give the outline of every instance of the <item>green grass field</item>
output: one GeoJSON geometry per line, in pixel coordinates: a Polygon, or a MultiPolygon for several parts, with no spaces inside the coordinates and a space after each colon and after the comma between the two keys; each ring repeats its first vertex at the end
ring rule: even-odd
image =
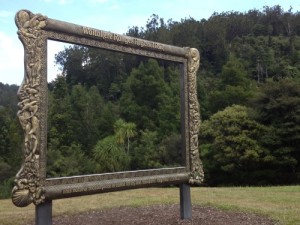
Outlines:
{"type": "MultiPolygon", "coordinates": [[[[225,210],[229,210],[251,212],[267,216],[278,221],[283,225],[296,225],[300,224],[300,186],[280,186],[276,187],[237,187],[215,188],[199,188],[193,187],[191,192],[193,205],[208,205],[225,210]]],[[[73,214],[91,210],[105,209],[122,206],[128,206],[135,207],[158,204],[166,204],[179,203],[179,188],[150,188],[148,189],[141,189],[101,194],[53,201],[53,215],[73,214]]],[[[0,200],[0,225],[20,225],[26,222],[34,220],[34,205],[23,208],[16,207],[12,204],[10,199],[6,200],[0,200]]]]}

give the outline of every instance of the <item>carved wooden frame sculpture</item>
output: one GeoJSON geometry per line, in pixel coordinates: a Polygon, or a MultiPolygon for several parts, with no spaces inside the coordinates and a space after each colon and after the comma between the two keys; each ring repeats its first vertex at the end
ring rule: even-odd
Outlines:
{"type": "Polygon", "coordinates": [[[23,145],[24,159],[21,168],[17,174],[12,192],[12,201],[16,206],[23,207],[32,203],[38,205],[48,200],[105,192],[152,186],[162,184],[201,184],[204,176],[201,162],[199,158],[198,141],[198,135],[200,122],[199,105],[197,98],[196,77],[200,59],[198,50],[194,48],[182,48],[149,41],[77,25],[48,18],[40,14],[34,14],[27,10],[20,10],[16,15],[15,20],[18,30],[18,35],[24,47],[24,79],[18,92],[19,101],[18,105],[19,109],[17,114],[24,133],[24,140],[23,145]],[[180,167],[120,172],[46,179],[47,125],[47,112],[48,108],[47,95],[47,40],[55,40],[110,50],[177,62],[181,64],[181,128],[185,165],[180,167]]]}

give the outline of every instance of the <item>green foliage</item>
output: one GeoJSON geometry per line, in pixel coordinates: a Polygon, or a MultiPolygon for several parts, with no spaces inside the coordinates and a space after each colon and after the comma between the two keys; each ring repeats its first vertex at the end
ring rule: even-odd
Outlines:
{"type": "Polygon", "coordinates": [[[181,166],[183,165],[182,157],[182,153],[181,136],[175,133],[171,134],[162,139],[160,137],[156,131],[152,131],[146,130],[141,132],[140,138],[136,140],[133,144],[133,149],[131,154],[132,156],[132,166],[131,164],[132,169],[148,169],[168,167],[181,166]]]}
{"type": "Polygon", "coordinates": [[[11,169],[12,169],[10,165],[4,161],[4,159],[0,157],[0,182],[2,182],[9,177],[13,175],[11,169]]]}
{"type": "Polygon", "coordinates": [[[159,66],[157,61],[150,59],[146,64],[141,63],[138,69],[133,69],[124,86],[124,91],[120,101],[121,110],[122,114],[127,120],[132,121],[136,124],[138,129],[143,130],[147,129],[151,131],[158,130],[159,133],[163,135],[169,132],[175,132],[179,130],[180,124],[180,117],[179,110],[180,106],[179,95],[179,76],[177,71],[172,69],[168,69],[165,74],[163,68],[159,66]]]}
{"type": "Polygon", "coordinates": [[[278,167],[283,174],[284,180],[288,181],[297,179],[297,171],[299,171],[300,165],[300,152],[298,147],[300,143],[300,84],[291,79],[282,79],[278,81],[269,81],[260,87],[259,91],[255,98],[252,99],[253,105],[257,111],[256,116],[259,121],[264,124],[269,126],[272,131],[267,134],[266,144],[271,151],[272,149],[272,155],[280,161],[278,167]]]}
{"type": "Polygon", "coordinates": [[[7,111],[3,108],[1,106],[0,111],[0,155],[6,155],[10,147],[9,132],[9,115],[7,111]]]}
{"type": "Polygon", "coordinates": [[[259,119],[262,123],[267,124],[273,124],[284,123],[288,121],[293,121],[296,126],[299,119],[300,95],[300,84],[292,79],[282,79],[278,81],[274,81],[270,80],[260,87],[259,91],[256,96],[252,100],[253,104],[259,113],[259,119]]]}
{"type": "Polygon", "coordinates": [[[62,146],[59,148],[54,148],[53,145],[48,147],[47,168],[48,171],[47,176],[50,177],[59,177],[79,175],[88,174],[94,170],[95,164],[92,160],[85,156],[82,150],[80,145],[76,144],[73,144],[69,146],[62,146]]]}
{"type": "Polygon", "coordinates": [[[172,133],[179,133],[180,131],[180,80],[179,82],[180,74],[176,68],[168,67],[164,75],[164,79],[165,83],[163,92],[161,93],[159,98],[158,113],[158,126],[157,128],[158,132],[162,137],[172,133]]]}
{"type": "Polygon", "coordinates": [[[65,76],[58,76],[53,83],[53,89],[52,93],[49,93],[48,126],[48,141],[51,145],[52,140],[59,142],[59,146],[64,145],[66,146],[71,144],[74,139],[74,134],[72,124],[68,122],[70,121],[72,116],[71,113],[71,105],[69,99],[69,95],[65,76]]]}
{"type": "Polygon", "coordinates": [[[163,152],[163,157],[161,157],[164,166],[180,166],[184,165],[183,159],[182,148],[183,147],[182,144],[181,135],[177,133],[174,133],[170,134],[163,139],[161,141],[159,144],[159,152],[163,152]]]}
{"type": "Polygon", "coordinates": [[[67,83],[70,85],[75,85],[82,82],[85,76],[82,75],[87,75],[86,71],[84,67],[85,65],[88,61],[88,57],[87,48],[82,46],[74,45],[74,46],[67,48],[63,51],[60,52],[55,56],[56,62],[61,68],[62,69],[62,73],[66,78],[67,83]]]}
{"type": "Polygon", "coordinates": [[[17,172],[20,166],[22,154],[21,149],[21,142],[22,134],[17,120],[16,115],[12,114],[12,110],[7,107],[0,106],[0,198],[5,198],[10,196],[11,191],[14,178],[13,178],[17,172]]]}
{"type": "Polygon", "coordinates": [[[96,85],[101,95],[115,98],[118,96],[109,96],[111,93],[111,87],[112,83],[116,84],[121,81],[128,71],[127,64],[128,63],[130,68],[132,62],[127,62],[127,58],[131,59],[131,57],[127,57],[123,54],[119,54],[104,50],[97,49],[74,45],[58,53],[55,58],[57,64],[61,67],[64,77],[65,75],[68,86],[71,87],[78,84],[89,87],[96,85]]]}
{"type": "Polygon", "coordinates": [[[119,119],[115,122],[114,127],[115,133],[117,140],[118,143],[120,144],[124,144],[126,138],[127,144],[127,153],[129,153],[130,149],[130,138],[134,137],[136,134],[136,125],[133,123],[127,123],[123,120],[121,119],[119,119]]]}
{"type": "Polygon", "coordinates": [[[14,177],[10,177],[12,178],[6,179],[2,182],[0,184],[0,199],[2,199],[7,198],[11,196],[11,191],[13,187],[14,183],[14,177]]]}
{"type": "Polygon", "coordinates": [[[151,131],[145,130],[147,131],[142,131],[141,136],[139,140],[135,145],[134,149],[133,150],[133,156],[132,165],[133,169],[146,169],[159,168],[163,167],[163,163],[162,163],[161,159],[164,153],[162,150],[158,148],[159,139],[156,131],[151,131]]]}
{"type": "Polygon", "coordinates": [[[18,86],[16,85],[12,85],[4,84],[0,82],[0,107],[4,107],[11,110],[12,112],[12,114],[16,115],[17,111],[17,96],[16,94],[18,90],[18,86]]]}
{"type": "Polygon", "coordinates": [[[97,164],[96,168],[96,172],[98,173],[109,172],[114,172],[128,170],[129,168],[130,162],[130,158],[127,153],[126,155],[125,149],[118,143],[117,137],[113,135],[114,136],[109,136],[99,141],[95,146],[93,150],[95,160],[97,164]]]}
{"type": "Polygon", "coordinates": [[[209,94],[209,108],[211,111],[211,113],[215,113],[220,110],[224,109],[224,108],[233,104],[246,105],[248,99],[252,94],[253,90],[252,86],[252,82],[247,76],[246,71],[242,62],[232,55],[226,64],[223,66],[220,78],[217,85],[215,90],[211,90],[209,94]]]}
{"type": "Polygon", "coordinates": [[[249,88],[249,79],[247,78],[247,74],[245,70],[244,66],[237,58],[232,55],[227,62],[222,68],[221,77],[221,89],[224,89],[224,87],[229,86],[240,86],[246,89],[249,88]]]}
{"type": "Polygon", "coordinates": [[[162,71],[159,67],[156,61],[150,60],[152,65],[148,64],[144,65],[143,62],[139,67],[139,69],[134,69],[124,85],[124,93],[121,99],[121,111],[126,119],[126,120],[136,122],[138,129],[143,129],[147,127],[149,129],[155,129],[155,118],[157,118],[157,105],[158,101],[157,97],[162,89],[162,71]]]}
{"type": "Polygon", "coordinates": [[[258,184],[268,178],[263,173],[261,178],[258,172],[263,172],[265,163],[270,156],[268,150],[262,147],[261,144],[263,137],[267,130],[264,126],[249,118],[246,106],[233,105],[215,114],[208,120],[203,122],[201,126],[201,139],[200,143],[201,155],[207,175],[208,182],[212,184],[228,183],[237,184],[258,184]]]}

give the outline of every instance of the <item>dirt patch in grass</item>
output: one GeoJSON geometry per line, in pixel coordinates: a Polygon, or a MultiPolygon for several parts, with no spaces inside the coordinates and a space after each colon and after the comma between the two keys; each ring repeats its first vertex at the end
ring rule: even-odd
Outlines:
{"type": "Polygon", "coordinates": [[[179,205],[177,204],[171,205],[159,205],[144,207],[123,207],[97,211],[91,211],[75,215],[65,215],[53,218],[53,225],[81,225],[85,224],[92,225],[114,225],[118,224],[127,225],[171,225],[226,225],[274,225],[278,223],[268,218],[254,214],[241,212],[224,211],[210,207],[197,206],[193,206],[192,213],[192,220],[180,220],[179,205]]]}

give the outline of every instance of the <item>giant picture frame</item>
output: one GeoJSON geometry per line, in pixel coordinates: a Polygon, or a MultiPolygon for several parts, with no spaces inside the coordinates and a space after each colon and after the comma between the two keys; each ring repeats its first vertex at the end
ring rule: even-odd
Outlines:
{"type": "Polygon", "coordinates": [[[23,207],[32,203],[38,205],[48,200],[57,199],[90,194],[151,186],[163,184],[200,184],[203,180],[203,173],[202,164],[199,158],[198,135],[200,122],[199,105],[197,98],[196,77],[200,59],[198,50],[194,48],[183,48],[117,34],[60,21],[48,18],[40,14],[34,14],[27,10],[20,10],[16,15],[15,20],[18,30],[18,35],[24,47],[24,79],[18,92],[19,101],[18,105],[19,109],[17,114],[24,133],[24,140],[23,145],[24,159],[21,168],[17,174],[12,192],[12,201],[16,206],[23,207]],[[113,173],[97,174],[47,179],[46,175],[47,149],[47,112],[48,108],[47,93],[47,40],[54,40],[77,44],[120,52],[167,60],[180,63],[181,67],[180,89],[181,95],[181,130],[185,165],[181,167],[130,171],[113,173]]]}

